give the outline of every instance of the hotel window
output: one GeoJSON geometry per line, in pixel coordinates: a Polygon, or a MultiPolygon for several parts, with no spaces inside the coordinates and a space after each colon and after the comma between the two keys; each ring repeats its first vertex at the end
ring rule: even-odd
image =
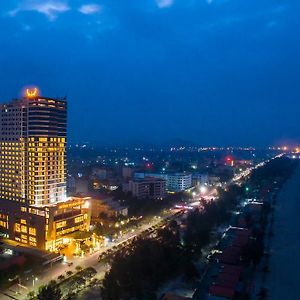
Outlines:
{"type": "Polygon", "coordinates": [[[7,228],[7,224],[6,226],[7,223],[3,221],[0,221],[0,226],[6,228],[7,228]]]}
{"type": "Polygon", "coordinates": [[[15,225],[15,230],[16,232],[20,232],[21,230],[20,229],[20,225],[21,224],[17,223],[15,225]]]}
{"type": "Polygon", "coordinates": [[[29,234],[35,236],[36,234],[36,228],[30,227],[29,228],[29,234]]]}
{"type": "Polygon", "coordinates": [[[62,221],[57,223],[56,224],[56,228],[58,229],[63,227],[66,226],[66,221],[62,221]]]}
{"type": "Polygon", "coordinates": [[[36,238],[34,237],[29,237],[29,241],[34,242],[36,242],[36,238]]]}
{"type": "Polygon", "coordinates": [[[80,216],[75,218],[75,223],[79,223],[83,221],[83,216],[80,216]]]}

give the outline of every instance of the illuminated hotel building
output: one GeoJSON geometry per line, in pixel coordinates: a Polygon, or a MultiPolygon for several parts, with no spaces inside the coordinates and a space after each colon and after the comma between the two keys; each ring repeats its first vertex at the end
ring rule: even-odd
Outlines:
{"type": "Polygon", "coordinates": [[[55,250],[58,245],[68,240],[68,234],[78,230],[88,230],[90,219],[89,203],[87,198],[66,198],[66,169],[67,103],[64,99],[53,99],[39,96],[37,89],[27,90],[24,97],[0,106],[0,228],[8,235],[9,239],[41,249],[55,250]]]}

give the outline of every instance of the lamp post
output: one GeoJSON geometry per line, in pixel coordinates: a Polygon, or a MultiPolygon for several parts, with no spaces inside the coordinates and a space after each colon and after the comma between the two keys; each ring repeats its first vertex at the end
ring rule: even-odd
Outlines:
{"type": "Polygon", "coordinates": [[[33,280],[32,285],[34,289],[35,282],[35,278],[33,278],[33,280]]]}
{"type": "Polygon", "coordinates": [[[31,276],[34,278],[32,280],[33,286],[34,289],[35,283],[38,279],[37,277],[31,276]]]}
{"type": "Polygon", "coordinates": [[[200,189],[201,194],[203,195],[207,193],[207,187],[203,186],[201,186],[200,189]]]}

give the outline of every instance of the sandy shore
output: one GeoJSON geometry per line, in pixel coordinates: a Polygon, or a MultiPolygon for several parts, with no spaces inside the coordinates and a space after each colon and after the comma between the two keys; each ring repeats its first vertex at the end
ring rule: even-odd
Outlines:
{"type": "Polygon", "coordinates": [[[298,166],[294,174],[286,183],[278,195],[277,204],[275,208],[275,218],[273,230],[274,234],[271,244],[270,253],[271,251],[270,264],[270,272],[267,278],[266,285],[269,295],[268,299],[275,300],[280,300],[284,299],[289,300],[300,300],[300,166],[298,166]]]}

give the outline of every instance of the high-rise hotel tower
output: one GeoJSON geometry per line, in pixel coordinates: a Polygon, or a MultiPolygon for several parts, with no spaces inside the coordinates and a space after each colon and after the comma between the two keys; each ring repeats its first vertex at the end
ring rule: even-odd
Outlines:
{"type": "Polygon", "coordinates": [[[0,105],[0,229],[6,233],[10,239],[42,249],[54,250],[67,239],[69,234],[78,230],[89,230],[90,211],[87,198],[66,198],[66,148],[67,126],[67,102],[63,99],[46,98],[39,95],[38,90],[35,88],[26,90],[23,98],[14,100],[9,103],[0,105]]]}

